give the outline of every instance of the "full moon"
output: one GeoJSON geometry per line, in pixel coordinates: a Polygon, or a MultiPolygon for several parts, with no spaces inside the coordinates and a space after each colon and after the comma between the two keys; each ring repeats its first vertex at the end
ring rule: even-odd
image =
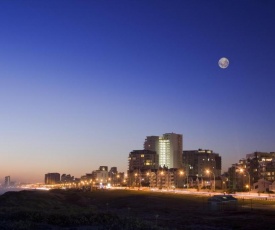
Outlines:
{"type": "Polygon", "coordinates": [[[223,57],[218,61],[218,66],[219,64],[220,68],[224,69],[228,67],[229,65],[229,60],[227,58],[223,57]]]}

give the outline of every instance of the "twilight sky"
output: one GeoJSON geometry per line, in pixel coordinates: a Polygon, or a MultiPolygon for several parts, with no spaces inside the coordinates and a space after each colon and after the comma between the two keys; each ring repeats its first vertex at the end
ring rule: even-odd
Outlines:
{"type": "Polygon", "coordinates": [[[16,1],[2,0],[0,4],[0,106],[0,182],[4,181],[4,176],[10,175],[12,181],[43,182],[45,172],[69,173],[77,177],[96,169],[101,165],[117,166],[119,171],[126,171],[128,166],[128,153],[135,149],[142,149],[145,137],[151,135],[161,135],[168,132],[183,134],[183,150],[203,148],[213,150],[222,155],[222,165],[224,170],[247,154],[256,151],[275,151],[275,0],[232,0],[228,1],[212,0],[124,0],[108,1],[78,0],[16,1]],[[229,59],[231,65],[226,69],[219,68],[218,59],[224,56],[229,59]]]}

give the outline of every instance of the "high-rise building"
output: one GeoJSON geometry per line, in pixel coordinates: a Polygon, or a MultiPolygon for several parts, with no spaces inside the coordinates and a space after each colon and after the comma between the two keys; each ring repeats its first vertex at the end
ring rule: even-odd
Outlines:
{"type": "Polygon", "coordinates": [[[156,151],[157,153],[158,149],[158,146],[159,136],[147,136],[145,141],[144,144],[144,149],[147,150],[156,151]]]}
{"type": "Polygon", "coordinates": [[[111,181],[113,185],[115,180],[116,181],[119,174],[118,173],[117,167],[111,167],[111,168],[108,173],[109,178],[111,181]]]}
{"type": "Polygon", "coordinates": [[[215,153],[211,150],[207,150],[199,149],[197,150],[189,150],[183,151],[183,158],[182,156],[183,163],[183,167],[187,174],[191,177],[205,177],[206,175],[206,170],[208,170],[212,172],[217,177],[221,175],[221,158],[218,153],[215,153]]]}
{"type": "Polygon", "coordinates": [[[129,172],[130,172],[134,170],[140,170],[153,169],[157,169],[158,167],[158,156],[156,153],[156,151],[146,150],[132,150],[134,151],[130,152],[128,160],[129,164],[129,172]]]}
{"type": "Polygon", "coordinates": [[[114,174],[115,176],[118,172],[117,167],[111,167],[110,171],[109,169],[109,174],[114,174]]]}
{"type": "Polygon", "coordinates": [[[245,171],[243,172],[246,172],[247,168],[247,163],[246,159],[240,159],[238,163],[232,164],[232,165],[228,170],[227,175],[228,173],[228,188],[233,191],[244,191],[245,187],[245,185],[249,185],[250,188],[249,182],[250,184],[250,179],[247,173],[240,173],[240,169],[244,169],[245,171]]]}
{"type": "Polygon", "coordinates": [[[182,168],[182,158],[183,142],[183,138],[181,134],[170,133],[166,133],[161,136],[147,136],[147,137],[144,143],[144,148],[145,150],[149,150],[156,151],[159,157],[159,166],[163,167],[174,168],[182,168]]]}
{"type": "Polygon", "coordinates": [[[274,182],[275,178],[275,152],[253,152],[255,153],[247,154],[246,157],[246,165],[247,171],[250,175],[251,179],[251,183],[257,183],[259,179],[263,179],[274,182]]]}
{"type": "Polygon", "coordinates": [[[45,184],[56,184],[60,182],[60,174],[58,173],[47,173],[49,174],[45,174],[45,184]]]}
{"type": "Polygon", "coordinates": [[[271,182],[275,181],[275,152],[254,152],[249,154],[246,154],[246,158],[239,160],[239,162],[232,165],[228,170],[228,174],[229,188],[233,190],[242,191],[252,190],[255,189],[255,190],[259,189],[255,187],[259,186],[255,183],[260,183],[259,181],[271,182]]]}
{"type": "Polygon", "coordinates": [[[74,180],[74,176],[72,176],[69,174],[62,174],[61,177],[61,182],[73,182],[74,180]]]}
{"type": "Polygon", "coordinates": [[[108,171],[108,166],[100,166],[99,169],[101,171],[108,171]]]}
{"type": "Polygon", "coordinates": [[[10,185],[10,176],[6,176],[5,179],[5,187],[11,186],[10,185]]]}

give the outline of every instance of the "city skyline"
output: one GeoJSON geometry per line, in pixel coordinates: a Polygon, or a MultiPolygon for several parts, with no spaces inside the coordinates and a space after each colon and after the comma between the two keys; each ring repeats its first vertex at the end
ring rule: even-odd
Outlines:
{"type": "Polygon", "coordinates": [[[61,1],[0,1],[0,23],[1,27],[0,46],[0,101],[1,107],[0,118],[0,178],[9,175],[18,182],[41,182],[45,173],[52,172],[69,173],[78,177],[97,168],[101,165],[116,166],[119,171],[127,171],[127,156],[134,149],[143,149],[143,141],[146,136],[168,133],[178,133],[183,135],[183,150],[201,149],[211,149],[221,154],[223,171],[247,154],[256,151],[270,152],[275,151],[274,135],[275,93],[273,89],[275,72],[273,65],[275,58],[275,2],[271,0],[231,1],[165,1],[61,1]],[[220,68],[218,62],[221,57],[227,57],[230,63],[227,69],[220,68]]]}

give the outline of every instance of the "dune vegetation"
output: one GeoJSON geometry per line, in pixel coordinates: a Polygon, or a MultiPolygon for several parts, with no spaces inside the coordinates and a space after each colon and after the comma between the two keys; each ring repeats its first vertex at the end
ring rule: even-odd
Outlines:
{"type": "Polygon", "coordinates": [[[261,228],[270,229],[275,225],[275,212],[271,210],[264,210],[250,209],[250,200],[244,200],[240,201],[237,209],[228,211],[224,210],[210,210],[207,204],[207,196],[184,195],[158,192],[125,190],[100,190],[85,192],[78,190],[61,190],[39,191],[33,191],[8,192],[0,196],[0,223],[1,229],[257,229],[261,228]]]}

